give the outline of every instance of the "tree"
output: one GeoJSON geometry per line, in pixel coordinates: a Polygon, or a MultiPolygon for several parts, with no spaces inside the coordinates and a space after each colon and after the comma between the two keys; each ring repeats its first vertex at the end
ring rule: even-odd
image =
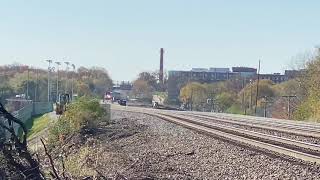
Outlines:
{"type": "Polygon", "coordinates": [[[135,81],[134,80],[132,92],[135,97],[138,98],[146,100],[148,100],[148,101],[152,99],[152,89],[150,85],[149,85],[147,81],[139,79],[135,81]]]}
{"type": "MultiPolygon", "coordinates": [[[[17,94],[26,94],[28,88],[28,93],[31,100],[42,101],[47,101],[48,75],[47,70],[39,69],[32,68],[24,65],[11,65],[9,66],[0,66],[0,73],[5,75],[0,76],[0,92],[2,100],[6,98],[13,97],[17,94]],[[29,72],[29,81],[28,78],[28,70],[29,72]]],[[[95,67],[89,68],[81,67],[76,71],[78,72],[59,70],[59,93],[66,91],[71,93],[73,86],[73,91],[79,95],[93,96],[97,96],[101,97],[106,91],[112,89],[112,81],[105,68],[95,67]]],[[[57,72],[52,72],[50,77],[51,81],[51,86],[53,94],[51,95],[55,96],[56,85],[57,77],[57,72]]]]}
{"type": "MultiPolygon", "coordinates": [[[[274,83],[270,80],[260,80],[259,85],[259,89],[258,98],[257,96],[256,89],[257,85],[257,81],[254,82],[250,84],[247,84],[238,94],[238,102],[240,102],[244,103],[246,107],[250,106],[252,110],[255,105],[256,99],[257,97],[258,99],[258,101],[260,101],[267,97],[268,99],[273,98],[276,96],[276,93],[274,89],[273,90],[274,83]],[[244,99],[244,102],[242,102],[243,100],[241,99],[244,99]]],[[[258,107],[260,103],[258,102],[258,107]]]]}
{"type": "Polygon", "coordinates": [[[320,100],[319,102],[320,96],[320,76],[319,78],[320,70],[320,52],[318,52],[318,53],[312,60],[307,63],[306,69],[301,77],[299,78],[300,80],[299,86],[305,94],[301,97],[301,103],[298,108],[296,113],[294,114],[295,118],[300,119],[308,119],[314,121],[319,121],[320,115],[320,100]]]}
{"type": "Polygon", "coordinates": [[[4,103],[4,100],[7,98],[9,98],[13,91],[13,89],[9,84],[9,77],[7,76],[0,76],[0,103],[4,103]]]}
{"type": "Polygon", "coordinates": [[[28,87],[28,91],[29,99],[33,100],[42,101],[46,101],[47,99],[47,75],[44,73],[39,73],[33,72],[36,70],[30,70],[29,75],[29,82],[28,79],[28,72],[26,71],[20,73],[20,72],[15,73],[13,77],[11,77],[8,81],[9,86],[13,89],[11,96],[13,96],[16,94],[26,94],[28,87]]]}
{"type": "Polygon", "coordinates": [[[201,84],[196,82],[191,82],[193,83],[189,83],[183,87],[180,91],[180,100],[190,108],[190,110],[201,110],[206,102],[207,96],[208,98],[207,92],[205,86],[201,84]]]}
{"type": "Polygon", "coordinates": [[[153,73],[147,72],[141,72],[138,76],[137,80],[141,80],[147,82],[148,86],[152,88],[153,91],[158,90],[159,90],[158,77],[158,73],[154,72],[153,73]]]}
{"type": "Polygon", "coordinates": [[[232,106],[235,102],[236,97],[234,96],[230,93],[227,92],[223,92],[219,94],[216,97],[216,102],[219,108],[219,110],[224,112],[232,106]]]}
{"type": "Polygon", "coordinates": [[[303,97],[305,93],[301,87],[300,89],[300,83],[297,78],[296,79],[292,79],[283,83],[274,85],[273,88],[275,92],[276,96],[275,101],[272,105],[271,107],[272,111],[272,117],[276,118],[285,119],[289,119],[288,108],[288,99],[282,96],[294,95],[297,98],[291,98],[290,101],[290,115],[296,111],[298,107],[302,102],[303,97]]]}

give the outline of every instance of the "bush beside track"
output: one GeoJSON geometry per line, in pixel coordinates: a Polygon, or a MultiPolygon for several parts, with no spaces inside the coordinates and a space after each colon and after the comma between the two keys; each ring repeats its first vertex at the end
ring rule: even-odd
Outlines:
{"type": "Polygon", "coordinates": [[[67,111],[58,119],[58,121],[49,128],[49,132],[48,141],[50,146],[60,145],[70,136],[79,133],[83,133],[93,132],[97,125],[103,118],[106,114],[105,110],[101,107],[98,100],[86,97],[82,97],[67,107],[67,111]]]}

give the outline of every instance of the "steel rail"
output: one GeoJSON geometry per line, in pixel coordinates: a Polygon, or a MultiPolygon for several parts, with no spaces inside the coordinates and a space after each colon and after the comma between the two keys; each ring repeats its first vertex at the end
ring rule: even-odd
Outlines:
{"type": "Polygon", "coordinates": [[[310,149],[315,151],[319,151],[319,156],[320,154],[320,145],[309,143],[304,142],[286,138],[271,135],[253,131],[233,127],[216,123],[201,120],[190,117],[187,117],[176,115],[161,114],[163,113],[160,114],[163,115],[169,116],[174,118],[178,118],[188,122],[211,128],[224,130],[227,131],[232,131],[243,135],[252,137],[266,140],[272,142],[282,143],[288,145],[293,145],[298,147],[299,148],[303,148],[310,149]]]}
{"type": "Polygon", "coordinates": [[[308,124],[300,123],[295,123],[298,121],[293,121],[293,119],[291,123],[285,122],[281,122],[284,120],[271,120],[267,118],[263,119],[259,117],[254,118],[250,117],[238,117],[236,116],[234,117],[231,115],[227,116],[220,116],[220,118],[230,119],[237,120],[248,120],[252,121],[265,122],[270,124],[274,124],[287,126],[291,126],[302,127],[308,129],[312,129],[318,131],[319,131],[320,127],[319,125],[313,124],[312,125],[308,124]]]}
{"type": "Polygon", "coordinates": [[[291,149],[259,141],[244,137],[233,134],[228,133],[210,128],[199,125],[192,123],[187,122],[163,115],[153,114],[148,114],[171,122],[191,129],[211,135],[216,136],[236,142],[244,143],[253,146],[260,148],[261,148],[274,152],[292,157],[305,161],[312,162],[319,164],[320,164],[320,157],[310,154],[291,149]]]}
{"type": "MultiPolygon", "coordinates": [[[[200,112],[186,112],[172,111],[162,110],[162,112],[167,112],[171,114],[173,113],[180,114],[187,114],[193,116],[198,116],[202,118],[205,118],[209,120],[221,121],[222,122],[240,125],[252,127],[269,130],[281,132],[298,135],[300,136],[311,137],[320,138],[320,128],[315,128],[313,129],[309,128],[305,128],[302,124],[284,125],[279,121],[274,122],[276,121],[269,122],[270,121],[268,118],[265,118],[268,122],[264,122],[264,121],[260,120],[246,119],[240,119],[230,118],[234,116],[229,114],[229,118],[226,118],[226,115],[218,116],[216,115],[218,114],[211,114],[200,112]]],[[[159,110],[151,109],[147,109],[145,110],[152,111],[157,111],[159,110]]],[[[138,109],[134,107],[133,107],[129,107],[131,108],[138,109]]],[[[246,117],[250,118],[250,116],[243,116],[246,117]]]]}
{"type": "Polygon", "coordinates": [[[275,136],[259,133],[232,127],[223,126],[220,124],[208,123],[208,121],[203,121],[198,119],[187,117],[179,116],[175,114],[171,115],[166,114],[152,111],[145,109],[142,111],[138,109],[126,108],[121,110],[127,111],[146,114],[166,120],[185,127],[201,132],[226,139],[236,142],[244,143],[252,146],[265,149],[274,152],[298,159],[310,162],[314,162],[320,165],[320,158],[319,154],[311,151],[306,151],[306,149],[311,149],[315,151],[319,151],[319,146],[314,144],[306,143],[284,138],[280,138],[275,136]],[[297,148],[290,146],[296,146],[297,148]],[[286,145],[291,145],[287,147],[286,145]]]}
{"type": "Polygon", "coordinates": [[[288,126],[274,125],[266,123],[262,123],[253,121],[253,122],[237,120],[229,120],[211,116],[205,116],[201,115],[189,114],[189,116],[193,116],[209,120],[219,121],[221,122],[239,125],[248,126],[250,127],[263,129],[275,131],[283,132],[291,134],[294,134],[307,137],[313,137],[320,138],[320,132],[303,128],[299,128],[288,126]]]}
{"type": "Polygon", "coordinates": [[[290,120],[280,119],[268,118],[252,116],[244,115],[229,114],[221,113],[206,113],[200,112],[202,113],[196,112],[188,112],[186,113],[197,114],[204,114],[208,116],[223,118],[227,119],[238,120],[250,120],[267,122],[279,124],[297,126],[302,127],[306,127],[319,130],[320,129],[320,125],[319,123],[309,122],[296,121],[290,120]]]}

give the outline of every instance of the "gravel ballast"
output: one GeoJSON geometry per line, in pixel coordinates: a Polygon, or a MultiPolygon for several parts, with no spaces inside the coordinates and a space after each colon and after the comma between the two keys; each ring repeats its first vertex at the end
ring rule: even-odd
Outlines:
{"type": "Polygon", "coordinates": [[[249,124],[249,126],[241,125],[237,124],[237,120],[230,120],[230,122],[224,122],[217,120],[213,117],[210,117],[210,116],[206,118],[201,118],[197,117],[195,118],[202,119],[203,119],[209,122],[213,122],[224,125],[247,130],[253,131],[280,137],[291,139],[304,142],[315,144],[320,144],[320,138],[312,137],[308,137],[300,135],[292,134],[284,132],[279,131],[271,130],[260,128],[255,127],[249,124]]]}
{"type": "Polygon", "coordinates": [[[245,146],[223,140],[219,138],[208,136],[182,127],[155,117],[138,113],[133,113],[113,110],[112,115],[112,123],[103,128],[103,132],[99,132],[96,138],[99,140],[99,144],[95,146],[99,149],[101,157],[98,163],[99,171],[106,175],[106,177],[123,177],[129,179],[320,179],[320,167],[316,165],[288,159],[245,146]]]}

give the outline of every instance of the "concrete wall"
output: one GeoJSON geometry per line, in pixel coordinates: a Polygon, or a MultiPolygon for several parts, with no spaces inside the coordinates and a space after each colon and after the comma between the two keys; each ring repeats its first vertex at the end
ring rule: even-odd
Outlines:
{"type": "MultiPolygon", "coordinates": [[[[12,113],[13,115],[24,123],[26,123],[26,121],[30,119],[34,116],[50,112],[54,111],[53,110],[53,104],[49,102],[34,102],[29,104],[28,104],[21,109],[12,113]]],[[[20,126],[19,125],[14,123],[15,124],[13,126],[15,131],[17,134],[20,126]]]]}
{"type": "Polygon", "coordinates": [[[33,115],[40,115],[45,113],[52,112],[53,110],[53,105],[52,103],[44,102],[34,102],[33,105],[33,115]]]}

